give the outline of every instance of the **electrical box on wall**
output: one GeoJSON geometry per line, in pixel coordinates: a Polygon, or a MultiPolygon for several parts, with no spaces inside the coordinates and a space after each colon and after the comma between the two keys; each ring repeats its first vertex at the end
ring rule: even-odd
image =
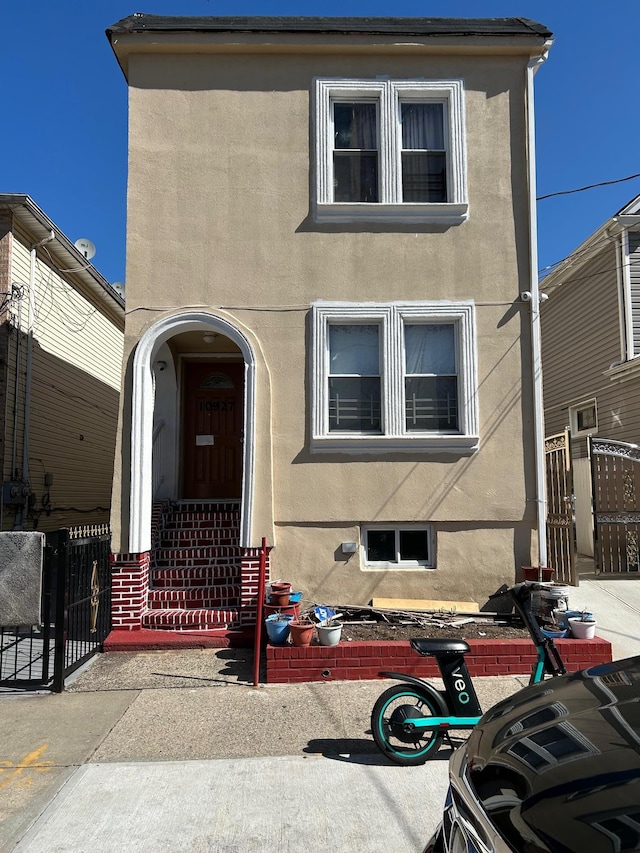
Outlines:
{"type": "Polygon", "coordinates": [[[24,483],[12,481],[3,482],[2,489],[2,499],[4,505],[23,506],[25,503],[30,493],[29,487],[24,483]]]}

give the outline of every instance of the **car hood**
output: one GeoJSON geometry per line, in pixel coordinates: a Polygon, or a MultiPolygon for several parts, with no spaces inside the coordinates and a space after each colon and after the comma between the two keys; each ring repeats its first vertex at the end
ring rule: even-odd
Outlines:
{"type": "Polygon", "coordinates": [[[469,740],[467,751],[467,771],[469,780],[493,821],[516,850],[572,851],[585,844],[596,851],[640,849],[640,658],[632,658],[554,679],[527,688],[493,707],[483,718],[469,740]]]}

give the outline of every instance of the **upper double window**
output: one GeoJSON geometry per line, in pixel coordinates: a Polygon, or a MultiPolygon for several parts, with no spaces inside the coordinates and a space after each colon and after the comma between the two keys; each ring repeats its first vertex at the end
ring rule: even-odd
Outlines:
{"type": "Polygon", "coordinates": [[[463,89],[461,81],[356,81],[317,80],[316,85],[316,214],[319,221],[368,219],[386,221],[455,223],[463,221],[467,216],[463,89]]]}

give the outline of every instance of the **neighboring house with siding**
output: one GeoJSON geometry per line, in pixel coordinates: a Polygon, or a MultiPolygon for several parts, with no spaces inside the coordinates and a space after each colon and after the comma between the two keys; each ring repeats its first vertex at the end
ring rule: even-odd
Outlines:
{"type": "Polygon", "coordinates": [[[640,196],[637,196],[603,224],[541,281],[540,288],[549,298],[541,304],[541,319],[545,430],[548,437],[569,429],[573,461],[578,553],[593,555],[591,516],[591,484],[587,442],[588,436],[640,444],[640,196]]]}
{"type": "Polygon", "coordinates": [[[375,597],[486,601],[487,595],[537,559],[537,449],[531,305],[519,296],[538,285],[530,215],[534,209],[533,74],[551,45],[548,28],[524,19],[296,18],[174,18],[139,14],[116,23],[106,31],[129,88],[129,138],[126,342],[113,500],[114,626],[125,628],[221,628],[251,623],[256,610],[255,559],[262,536],[270,547],[271,575],[289,580],[311,601],[365,603],[375,597]]]}
{"type": "Polygon", "coordinates": [[[3,301],[0,316],[0,457],[2,464],[2,530],[22,529],[47,531],[75,525],[105,523],[109,518],[124,328],[124,300],[27,194],[0,194],[0,293],[3,301]]]}

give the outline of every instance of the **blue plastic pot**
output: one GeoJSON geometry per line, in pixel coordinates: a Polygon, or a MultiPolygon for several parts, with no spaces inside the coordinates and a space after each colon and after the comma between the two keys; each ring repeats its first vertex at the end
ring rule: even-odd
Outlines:
{"type": "Polygon", "coordinates": [[[548,638],[555,639],[565,638],[569,636],[569,630],[552,631],[545,629],[541,629],[544,636],[548,638]]]}
{"type": "Polygon", "coordinates": [[[289,626],[294,617],[293,614],[271,614],[265,621],[265,625],[269,641],[273,645],[284,645],[289,637],[290,630],[289,626]]]}
{"type": "Polygon", "coordinates": [[[290,594],[289,599],[290,603],[299,603],[303,597],[303,593],[300,591],[292,591],[290,594]]]}

